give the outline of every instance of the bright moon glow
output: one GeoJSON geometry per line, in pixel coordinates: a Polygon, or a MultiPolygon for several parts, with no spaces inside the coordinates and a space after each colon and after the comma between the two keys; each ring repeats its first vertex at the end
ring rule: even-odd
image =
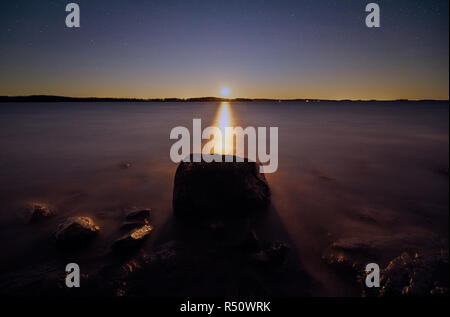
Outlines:
{"type": "Polygon", "coordinates": [[[214,138],[213,150],[212,152],[208,151],[202,151],[203,153],[212,154],[210,153],[219,154],[233,154],[233,139],[229,140],[225,139],[225,127],[233,127],[233,121],[230,104],[227,102],[221,102],[217,111],[213,124],[213,126],[219,129],[221,133],[221,138],[214,138]]]}
{"type": "Polygon", "coordinates": [[[225,132],[225,128],[231,126],[231,121],[230,106],[228,102],[222,102],[217,112],[216,117],[216,126],[218,126],[221,130],[224,135],[225,132]]]}
{"type": "Polygon", "coordinates": [[[229,95],[229,89],[224,87],[223,89],[222,87],[221,93],[223,97],[228,97],[229,95]]]}

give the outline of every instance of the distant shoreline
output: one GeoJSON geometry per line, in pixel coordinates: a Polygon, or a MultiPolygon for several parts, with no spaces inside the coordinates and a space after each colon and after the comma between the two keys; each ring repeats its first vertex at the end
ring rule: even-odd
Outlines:
{"type": "Polygon", "coordinates": [[[393,100],[358,100],[344,99],[340,100],[322,99],[277,99],[255,98],[230,98],[208,97],[182,98],[153,98],[149,99],[137,98],[90,97],[73,97],[46,95],[31,95],[27,96],[0,96],[0,102],[306,102],[304,103],[313,102],[311,103],[318,102],[449,102],[449,100],[434,100],[430,99],[416,100],[401,99],[393,100]]]}

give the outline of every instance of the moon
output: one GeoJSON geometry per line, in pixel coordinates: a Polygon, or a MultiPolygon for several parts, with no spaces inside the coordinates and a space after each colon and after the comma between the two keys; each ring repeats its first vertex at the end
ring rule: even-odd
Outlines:
{"type": "Polygon", "coordinates": [[[229,95],[229,89],[225,87],[224,86],[221,90],[221,93],[223,97],[228,97],[229,95]]]}

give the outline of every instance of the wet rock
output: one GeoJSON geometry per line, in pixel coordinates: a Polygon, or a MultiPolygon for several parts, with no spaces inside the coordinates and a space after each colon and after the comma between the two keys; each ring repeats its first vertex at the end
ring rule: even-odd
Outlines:
{"type": "Polygon", "coordinates": [[[130,221],[127,221],[123,222],[120,228],[120,230],[130,230],[138,228],[143,226],[144,225],[148,224],[148,220],[146,219],[142,220],[130,221]]]}
{"type": "Polygon", "coordinates": [[[147,208],[141,208],[133,207],[127,210],[126,220],[145,220],[149,218],[151,209],[147,208]]]}
{"type": "Polygon", "coordinates": [[[152,225],[145,225],[141,227],[132,231],[128,234],[120,238],[115,241],[112,247],[114,251],[125,251],[134,249],[140,246],[150,234],[153,229],[152,225]]]}
{"type": "Polygon", "coordinates": [[[343,274],[349,274],[353,280],[354,273],[357,273],[360,268],[360,263],[342,252],[330,251],[322,255],[322,260],[324,262],[335,270],[343,274]]]}
{"type": "MultiPolygon", "coordinates": [[[[175,216],[186,219],[213,217],[238,217],[251,215],[266,210],[270,203],[270,190],[264,175],[259,172],[260,164],[246,160],[245,162],[225,162],[225,157],[231,156],[222,156],[222,162],[192,162],[193,155],[191,155],[190,162],[180,162],[175,175],[173,197],[173,207],[175,216]]],[[[211,155],[212,158],[219,155],[211,155]]],[[[231,159],[236,160],[235,155],[231,159]]]]}
{"type": "Polygon", "coordinates": [[[43,204],[32,204],[31,207],[31,212],[30,223],[36,223],[44,219],[53,215],[54,215],[54,211],[48,206],[43,204]]]}
{"type": "Polygon", "coordinates": [[[385,269],[381,270],[380,285],[378,296],[425,296],[430,295],[439,296],[448,294],[448,280],[449,276],[448,267],[448,253],[444,252],[432,254],[422,255],[418,253],[411,255],[406,252],[390,261],[385,269]]]}
{"type": "Polygon", "coordinates": [[[364,240],[357,238],[348,238],[346,239],[341,239],[334,242],[328,247],[322,255],[322,261],[324,262],[340,274],[346,279],[355,281],[357,274],[364,267],[368,255],[373,260],[378,259],[375,255],[376,251],[387,243],[383,238],[368,240],[364,240]]]}
{"type": "Polygon", "coordinates": [[[322,260],[342,276],[344,280],[358,282],[363,296],[421,296],[445,293],[448,288],[448,253],[432,252],[443,242],[429,234],[397,234],[390,236],[375,236],[368,238],[350,238],[337,240],[323,253],[322,260]],[[367,288],[365,284],[366,273],[365,268],[370,261],[380,264],[380,288],[367,288]],[[425,255],[416,250],[429,250],[425,255]],[[399,246],[405,251],[399,255],[399,246]]]}
{"type": "Polygon", "coordinates": [[[183,271],[185,263],[179,263],[176,259],[176,242],[174,241],[157,247],[148,254],[144,252],[137,254],[120,265],[115,265],[109,264],[100,269],[97,280],[102,281],[108,281],[108,283],[101,283],[106,286],[106,293],[113,296],[120,295],[139,295],[147,294],[160,295],[161,289],[169,287],[168,282],[170,282],[173,276],[169,273],[170,277],[164,276],[168,272],[172,272],[175,265],[179,271],[183,271]],[[147,286],[155,284],[155,278],[160,282],[157,288],[147,286]]]}
{"type": "Polygon", "coordinates": [[[76,217],[71,217],[59,225],[55,233],[55,237],[58,242],[70,243],[83,242],[91,239],[97,234],[100,229],[94,222],[91,218],[83,216],[76,217]]]}
{"type": "Polygon", "coordinates": [[[322,261],[328,265],[334,270],[348,280],[354,281],[357,279],[357,275],[364,270],[368,257],[372,262],[380,259],[379,255],[390,251],[397,240],[395,236],[373,236],[375,237],[365,238],[354,237],[339,239],[333,242],[322,254],[322,261]]]}

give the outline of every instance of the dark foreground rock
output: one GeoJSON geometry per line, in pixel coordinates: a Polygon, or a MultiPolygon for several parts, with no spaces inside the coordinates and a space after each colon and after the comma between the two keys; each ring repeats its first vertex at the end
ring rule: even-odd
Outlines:
{"type": "Polygon", "coordinates": [[[91,239],[97,234],[100,229],[94,222],[91,218],[82,216],[68,218],[68,219],[59,225],[55,233],[55,237],[58,243],[73,243],[84,242],[91,239]]]}
{"type": "MultiPolygon", "coordinates": [[[[292,268],[287,260],[287,253],[282,262],[263,259],[264,265],[254,261],[253,254],[238,248],[223,248],[211,245],[195,246],[179,241],[170,241],[158,247],[148,254],[143,254],[128,260],[120,266],[105,266],[97,277],[108,282],[108,289],[100,291],[102,294],[118,296],[186,296],[186,294],[193,296],[246,296],[295,295],[300,296],[309,294],[309,285],[302,272],[292,268]]],[[[279,255],[272,254],[267,257],[273,259],[278,258],[279,255]]],[[[95,285],[101,285],[97,281],[95,285]]]]}
{"type": "Polygon", "coordinates": [[[391,236],[375,236],[369,239],[352,238],[337,240],[322,254],[322,260],[347,281],[355,281],[355,285],[359,288],[362,296],[378,297],[393,296],[438,296],[448,294],[448,269],[449,265],[448,258],[448,252],[444,252],[445,248],[437,251],[435,246],[442,245],[440,241],[425,235],[406,235],[399,234],[391,236]],[[366,273],[365,266],[372,261],[380,265],[380,288],[367,288],[365,284],[366,273]],[[405,251],[398,252],[398,245],[405,251]]]}
{"type": "MultiPolygon", "coordinates": [[[[264,175],[260,173],[259,168],[260,164],[246,160],[245,162],[224,162],[226,156],[222,156],[222,162],[192,162],[192,154],[189,162],[181,162],[178,167],[175,176],[173,196],[173,208],[176,216],[187,218],[222,217],[246,216],[266,210],[270,203],[270,190],[264,175]]],[[[234,155],[232,160],[237,161],[234,155]]]]}
{"type": "MultiPolygon", "coordinates": [[[[376,289],[371,289],[363,288],[363,296],[377,296],[381,297],[390,296],[448,296],[449,292],[449,265],[447,252],[442,251],[438,253],[424,254],[415,253],[411,254],[405,252],[391,261],[380,273],[380,288],[376,289]]],[[[365,274],[362,274],[361,282],[365,282],[365,274]]]]}

